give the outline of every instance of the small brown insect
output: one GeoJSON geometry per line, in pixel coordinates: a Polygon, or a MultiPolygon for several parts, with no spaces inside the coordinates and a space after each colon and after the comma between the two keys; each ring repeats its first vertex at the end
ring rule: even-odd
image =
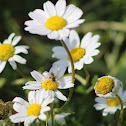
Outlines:
{"type": "Polygon", "coordinates": [[[51,73],[51,78],[54,83],[56,80],[56,75],[55,77],[54,73],[51,73]]]}

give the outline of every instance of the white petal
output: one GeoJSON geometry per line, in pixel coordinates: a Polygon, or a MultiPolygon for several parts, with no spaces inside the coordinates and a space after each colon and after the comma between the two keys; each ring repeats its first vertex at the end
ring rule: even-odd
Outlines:
{"type": "Polygon", "coordinates": [[[15,70],[17,67],[16,63],[12,57],[8,60],[13,69],[15,70]]]}
{"type": "Polygon", "coordinates": [[[68,56],[64,48],[60,46],[56,46],[51,50],[54,52],[52,56],[52,57],[60,59],[64,59],[63,58],[68,56]]]}
{"type": "Polygon", "coordinates": [[[72,82],[72,76],[66,76],[68,77],[64,77],[60,79],[58,85],[59,83],[58,88],[61,89],[65,89],[69,88],[74,87],[74,84],[72,82]]]}
{"type": "Polygon", "coordinates": [[[42,106],[45,107],[46,107],[46,106],[54,101],[54,98],[48,97],[43,101],[42,106]]]}
{"type": "Polygon", "coordinates": [[[44,120],[45,121],[47,117],[46,116],[45,114],[41,114],[40,116],[39,114],[39,119],[42,120],[44,120]]]}
{"type": "Polygon", "coordinates": [[[44,113],[51,110],[52,109],[48,106],[42,108],[40,113],[44,113]]]}
{"type": "Polygon", "coordinates": [[[55,7],[53,3],[49,1],[47,1],[47,2],[43,4],[44,11],[45,11],[47,15],[48,13],[48,17],[55,16],[56,16],[56,12],[55,7]]]}
{"type": "Polygon", "coordinates": [[[12,42],[12,46],[14,46],[21,40],[21,36],[18,36],[14,37],[14,38],[12,42]]]}
{"type": "Polygon", "coordinates": [[[28,107],[29,105],[29,103],[23,99],[19,97],[15,97],[13,100],[13,102],[15,102],[20,103],[20,104],[25,106],[28,107]]]}
{"type": "Polygon", "coordinates": [[[75,6],[71,4],[72,5],[68,5],[65,13],[63,17],[65,18],[63,19],[66,19],[68,23],[68,24],[73,22],[77,20],[81,17],[83,13],[82,10],[75,6]]]}
{"type": "Polygon", "coordinates": [[[84,56],[84,63],[86,64],[90,64],[94,61],[92,57],[88,56],[84,56]]]}
{"type": "Polygon", "coordinates": [[[20,47],[16,47],[18,48],[15,48],[15,50],[14,54],[25,53],[23,54],[28,54],[28,51],[24,48],[20,47]]]}
{"type": "Polygon", "coordinates": [[[41,89],[41,84],[37,84],[33,83],[35,84],[30,84],[22,87],[23,89],[36,90],[41,89]]]}
{"type": "Polygon", "coordinates": [[[0,74],[2,72],[5,67],[6,63],[6,61],[1,61],[0,64],[0,74]]]}
{"type": "Polygon", "coordinates": [[[49,39],[56,39],[57,41],[58,37],[58,32],[57,31],[53,31],[47,35],[49,39]]]}
{"type": "Polygon", "coordinates": [[[20,56],[18,55],[14,55],[13,58],[16,62],[18,62],[22,64],[26,64],[26,60],[20,56]]]}
{"type": "Polygon", "coordinates": [[[65,28],[69,28],[69,29],[77,27],[81,24],[84,23],[85,19],[80,19],[76,21],[69,24],[67,24],[65,28]]]}
{"type": "Polygon", "coordinates": [[[29,104],[33,104],[36,103],[36,91],[30,91],[28,94],[28,98],[29,104]]]}
{"type": "Polygon", "coordinates": [[[13,123],[17,123],[24,122],[25,118],[26,120],[26,115],[24,113],[24,115],[21,113],[22,114],[18,113],[13,115],[12,115],[9,117],[13,123]]]}
{"type": "Polygon", "coordinates": [[[106,104],[100,104],[98,103],[94,105],[95,109],[97,110],[101,110],[107,107],[106,104]]]}
{"type": "Polygon", "coordinates": [[[60,91],[56,90],[55,92],[55,96],[59,99],[63,101],[66,101],[67,100],[66,96],[63,95],[60,91]]]}
{"type": "Polygon", "coordinates": [[[64,118],[58,115],[57,114],[54,118],[58,124],[63,125],[65,125],[66,122],[64,118]]]}
{"type": "Polygon", "coordinates": [[[62,39],[68,37],[70,30],[65,28],[62,29],[58,31],[60,38],[61,41],[62,39]]]}
{"type": "Polygon", "coordinates": [[[97,98],[96,96],[95,101],[99,103],[104,104],[107,102],[107,99],[102,98],[98,97],[97,98]]]}
{"type": "Polygon", "coordinates": [[[13,107],[16,112],[20,112],[20,113],[28,115],[26,114],[27,112],[27,107],[19,103],[15,102],[13,105],[13,107]]]}
{"type": "Polygon", "coordinates": [[[45,97],[45,90],[41,89],[42,90],[37,90],[36,93],[36,103],[40,104],[41,106],[42,104],[42,103],[45,97]]]}
{"type": "Polygon", "coordinates": [[[71,47],[74,48],[79,47],[80,43],[80,39],[76,31],[75,30],[71,30],[70,33],[69,38],[71,47]]]}
{"type": "Polygon", "coordinates": [[[30,126],[31,123],[35,121],[34,120],[38,117],[36,116],[29,116],[25,119],[24,124],[24,126],[30,126]]]}
{"type": "Polygon", "coordinates": [[[28,20],[30,21],[25,21],[24,25],[25,24],[27,26],[34,27],[38,27],[45,24],[43,23],[45,22],[40,23],[35,20],[28,20]]]}
{"type": "Polygon", "coordinates": [[[48,34],[52,31],[48,29],[43,25],[39,25],[41,26],[33,26],[25,27],[25,30],[28,31],[33,34],[43,35],[43,36],[48,34]]]}
{"type": "Polygon", "coordinates": [[[15,33],[11,33],[8,38],[9,39],[4,40],[3,43],[4,44],[11,44],[12,40],[12,39],[15,35],[15,33]]]}
{"type": "Polygon", "coordinates": [[[37,81],[41,83],[42,82],[43,82],[44,77],[38,72],[34,70],[31,72],[31,76],[37,81]]]}
{"type": "Polygon", "coordinates": [[[93,33],[89,32],[82,38],[81,42],[81,46],[82,48],[86,48],[88,46],[90,39],[91,41],[92,34],[93,33]]]}
{"type": "Polygon", "coordinates": [[[61,78],[64,74],[65,73],[64,69],[60,69],[62,68],[58,66],[60,65],[53,65],[50,70],[49,72],[50,74],[53,73],[55,73],[53,74],[59,78],[61,78]]]}
{"type": "MultiPolygon", "coordinates": [[[[28,14],[30,18],[31,18],[36,21],[36,22],[41,23],[45,22],[47,19],[46,13],[42,10],[40,9],[36,9],[32,12],[31,12],[28,14]]],[[[26,23],[25,21],[25,25],[28,25],[26,23]]]]}
{"type": "Polygon", "coordinates": [[[28,49],[29,49],[29,46],[25,45],[18,45],[20,46],[16,46],[15,49],[21,48],[28,49]]]}
{"type": "Polygon", "coordinates": [[[62,113],[60,114],[56,114],[62,116],[60,117],[65,117],[70,115],[72,113],[62,113]]]}
{"type": "Polygon", "coordinates": [[[61,16],[64,14],[66,7],[66,1],[64,0],[58,0],[55,6],[57,14],[57,16],[63,17],[61,16]]]}
{"type": "Polygon", "coordinates": [[[74,69],[81,70],[83,68],[84,64],[83,58],[82,57],[79,61],[75,62],[74,63],[74,69]]]}

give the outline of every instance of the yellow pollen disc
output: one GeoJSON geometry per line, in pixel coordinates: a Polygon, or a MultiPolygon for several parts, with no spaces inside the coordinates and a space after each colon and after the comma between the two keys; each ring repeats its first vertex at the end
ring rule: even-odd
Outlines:
{"type": "Polygon", "coordinates": [[[52,80],[52,78],[49,78],[49,79],[43,82],[41,87],[44,88],[46,89],[44,90],[56,90],[57,88],[57,82],[52,80]]]}
{"type": "Polygon", "coordinates": [[[41,105],[39,104],[33,104],[29,106],[27,110],[27,115],[29,116],[33,115],[36,116],[40,115],[41,105]]]}
{"type": "Polygon", "coordinates": [[[85,54],[85,49],[81,48],[82,47],[78,47],[73,49],[70,51],[70,53],[74,62],[79,61],[85,54]]]}
{"type": "Polygon", "coordinates": [[[114,82],[111,78],[105,77],[107,78],[102,78],[98,81],[95,89],[98,94],[103,94],[104,95],[111,92],[114,86],[114,82]]]}
{"type": "Polygon", "coordinates": [[[57,16],[52,16],[54,17],[51,17],[47,20],[45,24],[48,29],[52,30],[56,30],[57,31],[61,29],[65,26],[66,26],[67,23],[66,20],[61,17],[57,16]]]}
{"type": "Polygon", "coordinates": [[[4,61],[8,61],[8,59],[14,55],[15,50],[13,46],[9,44],[4,44],[0,45],[0,60],[4,61]]]}
{"type": "Polygon", "coordinates": [[[119,99],[108,99],[107,102],[108,105],[111,106],[118,106],[120,103],[119,99]]]}

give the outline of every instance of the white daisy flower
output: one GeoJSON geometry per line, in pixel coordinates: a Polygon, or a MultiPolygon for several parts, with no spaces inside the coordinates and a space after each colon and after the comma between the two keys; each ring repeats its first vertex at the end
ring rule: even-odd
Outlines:
{"type": "MultiPolygon", "coordinates": [[[[90,32],[85,35],[81,41],[81,42],[80,44],[80,39],[76,31],[75,30],[71,30],[70,32],[69,39],[68,38],[64,39],[64,41],[68,48],[72,57],[74,64],[74,68],[80,70],[82,69],[84,64],[89,64],[93,62],[93,60],[92,56],[96,56],[99,52],[98,48],[97,50],[96,48],[100,46],[101,43],[98,43],[100,37],[98,36],[100,35],[96,35],[92,37],[92,33],[90,32]]],[[[64,48],[60,46],[57,46],[52,49],[54,53],[53,53],[52,57],[57,58],[60,60],[56,62],[55,61],[54,65],[56,64],[60,64],[60,66],[64,66],[64,68],[68,67],[68,72],[70,73],[72,72],[70,60],[69,61],[68,55],[64,48]]]]}
{"type": "Polygon", "coordinates": [[[72,76],[62,77],[63,76],[65,71],[62,71],[64,70],[58,68],[58,66],[55,66],[51,68],[49,72],[46,71],[42,74],[40,74],[40,73],[36,71],[32,71],[31,74],[31,76],[37,81],[30,81],[25,84],[25,86],[23,86],[23,89],[27,89],[32,90],[42,89],[46,90],[46,94],[51,96],[52,97],[56,96],[57,98],[61,100],[65,101],[68,99],[57,89],[65,89],[73,87],[75,85],[72,82],[72,76]]]}
{"type": "MultiPolygon", "coordinates": [[[[64,118],[72,113],[60,113],[62,114],[57,114],[55,115],[54,113],[54,121],[59,124],[61,125],[65,125],[66,123],[65,119],[64,118]]],[[[48,121],[49,126],[52,126],[52,118],[49,118],[48,121]]]]}
{"type": "MultiPolygon", "coordinates": [[[[118,110],[116,109],[121,109],[121,105],[119,99],[117,97],[114,99],[108,99],[97,97],[95,99],[96,103],[97,102],[94,106],[96,110],[100,110],[104,109],[102,114],[103,116],[107,116],[108,113],[113,114],[118,110]]],[[[124,91],[124,93],[122,88],[120,88],[118,94],[122,100],[123,104],[124,104],[123,108],[125,108],[126,106],[125,101],[126,103],[126,91],[124,91]]]]}
{"type": "Polygon", "coordinates": [[[116,96],[115,96],[118,92],[120,87],[122,87],[122,82],[116,78],[109,75],[108,76],[104,76],[98,79],[98,80],[95,85],[94,89],[97,96],[105,98],[116,98],[116,96]]]}
{"type": "Polygon", "coordinates": [[[77,27],[85,21],[84,19],[80,19],[83,13],[82,10],[72,4],[66,6],[66,0],[58,0],[55,6],[51,1],[48,1],[43,4],[43,9],[45,10],[37,9],[36,9],[28,14],[29,16],[32,20],[24,22],[27,27],[26,26],[25,30],[28,31],[33,34],[37,34],[39,35],[46,36],[46,34],[49,39],[53,39],[60,40],[69,35],[69,29],[77,27]]]}
{"type": "Polygon", "coordinates": [[[17,123],[24,122],[24,126],[29,126],[35,119],[46,120],[47,116],[46,118],[46,113],[48,110],[49,112],[51,108],[48,106],[46,106],[54,101],[54,98],[46,97],[45,98],[45,93],[44,89],[43,91],[38,90],[40,91],[30,91],[28,95],[28,101],[30,102],[28,102],[23,99],[19,97],[14,98],[13,103],[14,101],[13,109],[14,107],[14,109],[17,113],[13,115],[12,115],[9,117],[13,123],[17,123]]]}
{"type": "Polygon", "coordinates": [[[9,39],[4,40],[3,43],[0,43],[0,73],[2,72],[5,67],[5,66],[7,62],[8,61],[14,70],[18,67],[17,66],[15,62],[15,61],[22,64],[26,64],[26,60],[20,56],[16,54],[22,53],[27,54],[28,54],[27,48],[28,49],[29,47],[24,45],[16,46],[15,45],[21,40],[21,36],[15,36],[15,33],[11,33],[9,37],[7,38],[9,39]]]}

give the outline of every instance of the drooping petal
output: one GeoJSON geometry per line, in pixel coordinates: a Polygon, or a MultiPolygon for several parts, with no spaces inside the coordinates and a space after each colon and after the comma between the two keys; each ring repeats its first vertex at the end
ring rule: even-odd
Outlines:
{"type": "Polygon", "coordinates": [[[14,55],[13,58],[16,62],[18,62],[22,64],[26,64],[26,59],[25,59],[18,55],[14,55]]]}
{"type": "Polygon", "coordinates": [[[66,101],[67,100],[66,96],[63,95],[60,91],[56,90],[55,92],[55,96],[59,99],[63,101],[66,101]]]}
{"type": "Polygon", "coordinates": [[[5,67],[6,63],[6,61],[1,61],[0,64],[0,74],[2,72],[5,67]]]}
{"type": "Polygon", "coordinates": [[[12,57],[8,60],[10,64],[14,70],[17,68],[16,62],[14,61],[13,57],[12,57]]]}

